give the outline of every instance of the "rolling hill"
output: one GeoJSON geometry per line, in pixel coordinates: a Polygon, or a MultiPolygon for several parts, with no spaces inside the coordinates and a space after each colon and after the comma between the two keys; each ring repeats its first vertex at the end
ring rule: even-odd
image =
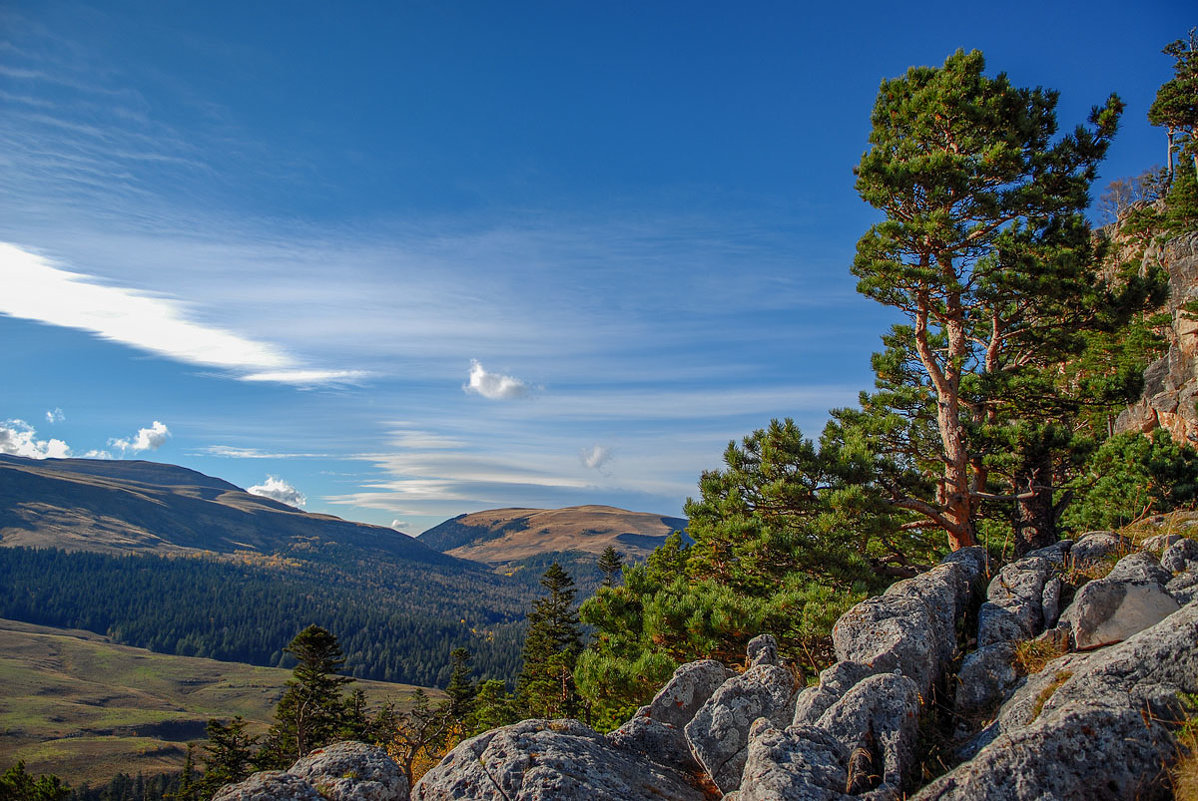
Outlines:
{"type": "Polygon", "coordinates": [[[491,565],[503,574],[517,576],[527,582],[534,582],[552,561],[558,561],[572,573],[584,593],[594,587],[602,577],[594,562],[609,544],[623,554],[626,561],[642,561],[675,530],[685,531],[687,520],[629,511],[608,506],[586,505],[553,510],[518,508],[499,509],[461,515],[424,532],[417,538],[420,542],[449,555],[491,565]]]}
{"type": "Polygon", "coordinates": [[[511,678],[518,668],[524,618],[534,596],[530,586],[498,574],[488,566],[446,555],[394,530],[307,512],[246,492],[225,481],[177,466],[138,461],[67,459],[35,460],[3,455],[0,466],[0,616],[42,625],[91,630],[125,644],[166,652],[277,666],[284,646],[303,627],[315,622],[338,635],[358,677],[436,686],[447,678],[450,651],[459,644],[471,649],[481,674],[511,678]]]}
{"type": "MultiPolygon", "coordinates": [[[[33,773],[53,773],[73,784],[105,782],[118,772],[153,774],[180,770],[188,742],[203,739],[206,720],[242,715],[256,734],[265,731],[291,671],[190,657],[169,656],[115,644],[106,638],[86,631],[54,629],[0,619],[0,769],[23,759],[33,773]]],[[[403,709],[415,686],[361,680],[355,686],[365,689],[371,708],[391,699],[403,709]]]]}
{"type": "Polygon", "coordinates": [[[403,561],[454,567],[455,562],[412,538],[388,528],[346,521],[329,515],[307,513],[274,500],[249,493],[225,481],[177,466],[143,461],[68,459],[30,459],[0,454],[0,545],[116,553],[145,552],[182,554],[207,551],[224,554],[239,552],[280,553],[300,547],[309,551],[326,543],[369,549],[403,561]]]}

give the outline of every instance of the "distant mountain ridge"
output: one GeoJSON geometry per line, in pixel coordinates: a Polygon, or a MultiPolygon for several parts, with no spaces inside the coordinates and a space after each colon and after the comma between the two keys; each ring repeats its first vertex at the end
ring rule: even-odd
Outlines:
{"type": "Polygon", "coordinates": [[[548,554],[574,552],[598,555],[609,545],[634,560],[643,560],[675,530],[685,531],[688,520],[632,511],[601,505],[585,505],[558,509],[505,508],[460,515],[422,533],[417,540],[432,548],[460,558],[497,565],[548,554]]]}
{"type": "Polygon", "coordinates": [[[275,667],[283,658],[282,648],[304,627],[315,622],[340,636],[349,670],[359,677],[433,685],[445,682],[453,647],[468,646],[480,674],[511,679],[518,669],[525,617],[535,589],[486,565],[445,555],[393,529],[305,512],[186,468],[152,462],[67,459],[36,460],[0,455],[0,616],[40,625],[87,629],[119,642],[170,654],[200,656],[275,667]]]}
{"type": "Polygon", "coordinates": [[[183,467],[144,461],[68,459],[30,459],[0,454],[0,545],[55,548],[115,553],[212,551],[218,553],[251,551],[268,554],[332,543],[371,549],[406,561],[449,566],[456,561],[393,529],[348,521],[329,515],[309,513],[265,497],[254,495],[228,482],[183,467]]]}

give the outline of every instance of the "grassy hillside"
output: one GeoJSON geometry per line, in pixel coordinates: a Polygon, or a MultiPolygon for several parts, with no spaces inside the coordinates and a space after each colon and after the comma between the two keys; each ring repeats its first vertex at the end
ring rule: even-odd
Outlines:
{"type": "Polygon", "coordinates": [[[418,541],[430,547],[460,558],[496,565],[529,558],[542,554],[573,551],[599,555],[609,544],[633,559],[642,560],[673,531],[685,529],[687,520],[631,511],[606,506],[590,505],[551,510],[515,508],[492,510],[459,516],[421,534],[418,541]]]}
{"type": "MultiPolygon", "coordinates": [[[[181,769],[187,742],[202,739],[208,718],[241,715],[264,731],[291,671],[204,659],[164,655],[112,643],[105,638],[87,632],[47,628],[0,619],[0,770],[22,758],[33,773],[55,773],[73,784],[105,782],[118,772],[151,774],[181,769]]],[[[415,689],[412,685],[359,681],[374,706],[389,698],[402,707],[415,689]]]]}

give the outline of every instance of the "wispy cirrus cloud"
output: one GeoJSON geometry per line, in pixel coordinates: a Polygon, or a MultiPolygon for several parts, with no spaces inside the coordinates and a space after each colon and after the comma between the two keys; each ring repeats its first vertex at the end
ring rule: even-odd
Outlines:
{"type": "Polygon", "coordinates": [[[191,364],[221,368],[244,380],[310,385],[344,382],[362,377],[361,371],[311,369],[275,345],[245,337],[217,326],[189,319],[190,306],[179,300],[126,287],[106,285],[93,276],[65,270],[40,255],[0,241],[0,284],[10,288],[0,295],[0,314],[89,332],[102,339],[117,342],[191,364]]]}

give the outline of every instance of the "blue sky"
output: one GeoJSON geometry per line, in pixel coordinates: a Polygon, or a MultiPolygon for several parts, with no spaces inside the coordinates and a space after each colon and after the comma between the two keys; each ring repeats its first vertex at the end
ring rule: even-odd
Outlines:
{"type": "Polygon", "coordinates": [[[1061,127],[1071,127],[1114,90],[1129,106],[1098,186],[1164,161],[1164,136],[1143,118],[1171,63],[1159,50],[1198,22],[1188,2],[911,4],[488,2],[290,3],[72,2],[9,0],[0,14],[0,452],[147,459],[181,464],[325,512],[417,533],[455,514],[502,506],[553,507],[594,502],[677,516],[702,470],[717,467],[727,441],[785,415],[816,436],[830,407],[850,404],[870,380],[868,358],[892,317],[856,294],[849,268],[856,241],[877,216],[853,190],[852,168],[865,150],[870,109],[880,80],[974,47],[1017,84],[1059,88],[1061,127]]]}

